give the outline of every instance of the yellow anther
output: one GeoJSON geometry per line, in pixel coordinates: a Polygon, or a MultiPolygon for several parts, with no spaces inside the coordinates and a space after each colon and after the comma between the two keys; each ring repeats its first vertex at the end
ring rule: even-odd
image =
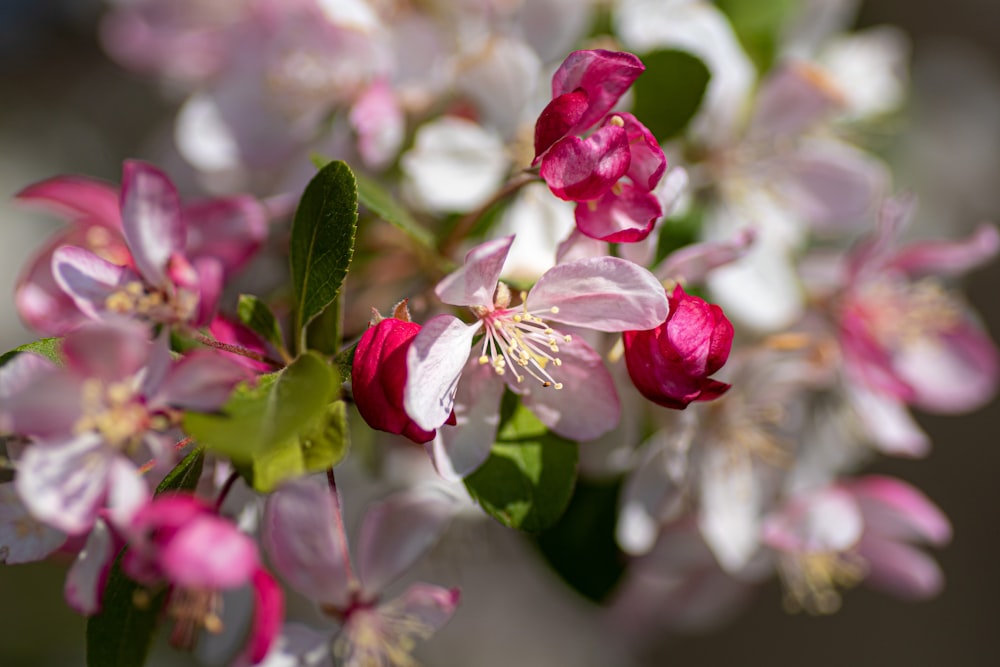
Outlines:
{"type": "Polygon", "coordinates": [[[612,115],[609,120],[609,124],[618,127],[624,127],[625,124],[623,119],[617,115],[612,115]]]}

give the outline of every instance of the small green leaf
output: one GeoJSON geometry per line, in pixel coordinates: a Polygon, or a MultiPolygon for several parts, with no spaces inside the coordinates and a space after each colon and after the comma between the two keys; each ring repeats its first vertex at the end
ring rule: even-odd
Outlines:
{"type": "Polygon", "coordinates": [[[328,405],[334,400],[339,384],[335,371],[318,355],[307,352],[283,370],[260,378],[254,387],[240,386],[219,414],[186,413],[183,420],[184,430],[201,444],[240,462],[245,463],[292,440],[311,427],[316,419],[325,413],[328,405]]]}
{"type": "Polygon", "coordinates": [[[367,209],[379,217],[402,231],[419,244],[430,249],[434,249],[434,238],[431,232],[417,222],[402,205],[397,202],[387,190],[373,180],[356,174],[358,199],[367,209]]]}
{"type": "Polygon", "coordinates": [[[240,321],[246,326],[280,350],[284,345],[282,333],[277,319],[267,305],[253,295],[241,294],[238,301],[237,314],[240,321]]]}
{"type": "Polygon", "coordinates": [[[727,15],[740,42],[760,72],[767,72],[774,63],[777,48],[783,32],[794,12],[800,8],[801,0],[715,0],[721,11],[727,15]]]}
{"type": "Polygon", "coordinates": [[[641,56],[647,70],[632,85],[635,92],[634,115],[662,142],[679,135],[686,127],[699,108],[711,76],[709,69],[700,59],[689,53],[678,50],[661,50],[641,56]]]}
{"type": "Polygon", "coordinates": [[[487,461],[464,480],[466,487],[487,513],[506,526],[532,532],[541,531],[556,522],[565,510],[574,489],[579,445],[547,431],[544,425],[529,411],[523,407],[513,393],[507,392],[504,397],[501,410],[501,419],[496,442],[487,461]]]}
{"type": "Polygon", "coordinates": [[[293,219],[290,243],[290,264],[296,305],[294,340],[301,347],[304,342],[304,332],[306,325],[336,299],[353,255],[358,216],[356,180],[349,167],[343,161],[335,161],[326,165],[317,173],[306,187],[293,219]]]}
{"type": "MultiPolygon", "coordinates": [[[[165,588],[150,596],[144,588],[126,576],[122,570],[121,563],[125,552],[124,548],[116,558],[109,572],[107,583],[103,594],[101,611],[88,619],[86,633],[86,658],[88,667],[139,667],[144,664],[156,633],[161,612],[169,591],[165,588]],[[146,600],[142,606],[136,605],[137,598],[146,600]]],[[[173,491],[192,491],[197,484],[203,468],[204,452],[203,447],[196,447],[163,479],[156,489],[156,495],[173,491]]]]}
{"type": "Polygon", "coordinates": [[[249,466],[244,468],[243,473],[253,488],[262,493],[270,493],[282,482],[313,472],[317,472],[331,468],[341,461],[346,454],[349,443],[346,414],[346,404],[341,400],[328,405],[326,412],[314,421],[297,436],[279,444],[253,458],[249,466]]]}
{"type": "Polygon", "coordinates": [[[45,338],[22,345],[0,355],[0,367],[22,352],[33,352],[42,355],[57,364],[62,364],[62,360],[60,354],[61,342],[62,338],[45,338]]]}

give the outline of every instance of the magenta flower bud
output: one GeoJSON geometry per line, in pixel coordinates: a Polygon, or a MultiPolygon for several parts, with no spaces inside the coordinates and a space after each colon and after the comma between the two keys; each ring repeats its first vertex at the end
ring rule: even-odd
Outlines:
{"type": "Polygon", "coordinates": [[[732,386],[708,377],[723,367],[728,358],[734,333],[733,328],[720,307],[688,294],[678,285],[669,297],[670,311],[667,319],[656,328],[643,331],[627,331],[623,333],[626,365],[633,383],[644,397],[664,407],[682,409],[693,401],[705,401],[718,398],[732,386]]]}
{"type": "Polygon", "coordinates": [[[419,444],[433,440],[436,430],[423,430],[407,414],[403,405],[403,398],[407,377],[407,351],[413,339],[422,328],[419,324],[393,317],[382,319],[368,328],[359,341],[355,351],[351,374],[354,399],[360,414],[372,428],[402,435],[419,444]]]}

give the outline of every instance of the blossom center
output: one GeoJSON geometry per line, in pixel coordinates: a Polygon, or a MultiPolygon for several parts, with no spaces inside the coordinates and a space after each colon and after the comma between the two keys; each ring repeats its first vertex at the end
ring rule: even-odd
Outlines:
{"type": "Polygon", "coordinates": [[[170,637],[171,644],[181,649],[192,649],[201,630],[205,630],[212,634],[221,634],[224,628],[221,616],[222,599],[218,592],[200,589],[189,589],[178,587],[171,592],[167,614],[176,622],[170,637]]]}
{"type": "Polygon", "coordinates": [[[839,609],[841,602],[841,595],[838,589],[852,588],[863,580],[867,572],[866,562],[855,551],[817,551],[790,555],[782,559],[782,567],[778,569],[786,589],[784,605],[789,612],[805,611],[811,614],[832,614],[839,609]]]}
{"type": "Polygon", "coordinates": [[[555,379],[550,372],[549,366],[560,367],[563,361],[558,357],[560,343],[570,342],[572,336],[559,334],[543,320],[540,313],[558,314],[558,306],[532,311],[527,310],[526,293],[521,293],[522,304],[520,308],[508,308],[510,300],[509,290],[504,283],[499,283],[493,309],[480,308],[474,310],[483,323],[485,332],[480,356],[478,360],[481,365],[489,364],[497,375],[503,376],[510,372],[518,384],[522,383],[528,375],[537,381],[544,387],[563,388],[563,384],[555,379]]]}
{"type": "Polygon", "coordinates": [[[107,384],[96,378],[90,378],[84,381],[82,389],[82,415],[74,425],[74,432],[80,434],[93,431],[99,433],[108,444],[120,450],[125,450],[137,443],[141,436],[150,426],[152,420],[150,414],[138,395],[135,380],[129,380],[107,384]]]}
{"type": "Polygon", "coordinates": [[[150,289],[140,281],[131,281],[105,298],[105,307],[112,312],[129,315],[138,315],[156,322],[181,322],[190,320],[197,311],[198,295],[186,289],[177,289],[175,294],[169,294],[162,290],[150,289]]]}
{"type": "Polygon", "coordinates": [[[909,344],[939,335],[957,326],[962,320],[962,311],[938,281],[928,278],[911,284],[880,282],[867,286],[863,294],[863,308],[874,336],[886,347],[909,344]]]}

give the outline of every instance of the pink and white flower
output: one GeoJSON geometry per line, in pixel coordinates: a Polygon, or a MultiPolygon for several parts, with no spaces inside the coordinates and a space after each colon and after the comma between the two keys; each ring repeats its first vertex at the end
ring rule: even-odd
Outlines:
{"type": "Polygon", "coordinates": [[[317,603],[321,612],[339,624],[339,630],[333,635],[298,624],[287,624],[278,643],[265,662],[266,667],[275,667],[308,658],[320,661],[334,654],[345,667],[412,664],[411,653],[417,640],[426,640],[448,621],[458,604],[459,591],[422,583],[411,584],[401,596],[385,601],[383,591],[432,547],[447,526],[454,510],[452,500],[437,492],[411,492],[394,496],[368,509],[360,529],[356,575],[352,568],[336,492],[313,480],[303,479],[284,485],[268,498],[264,516],[263,543],[276,569],[293,589],[317,603]]]}
{"type": "Polygon", "coordinates": [[[578,335],[565,334],[549,326],[548,321],[605,332],[653,328],[666,318],[669,308],[662,286],[652,274],[629,261],[611,257],[587,258],[559,265],[544,273],[532,289],[521,295],[521,305],[511,307],[511,290],[499,280],[513,236],[476,245],[466,256],[465,265],[441,281],[434,290],[444,303],[468,307],[477,320],[470,325],[451,315],[438,315],[426,323],[411,345],[407,357],[408,379],[404,393],[404,408],[417,425],[426,430],[442,427],[454,410],[461,433],[443,433],[443,450],[436,458],[439,464],[446,463],[460,476],[471,471],[486,459],[494,437],[501,394],[505,385],[519,395],[523,403],[553,432],[574,440],[592,440],[613,428],[619,419],[619,402],[613,381],[597,353],[578,335]],[[482,333],[478,347],[473,347],[473,340],[482,333]]]}
{"type": "MultiPolygon", "coordinates": [[[[13,360],[28,357],[13,368],[24,370],[15,381],[21,389],[4,398],[0,423],[13,433],[32,439],[17,461],[16,489],[32,515],[49,525],[75,535],[89,530],[102,507],[108,505],[113,522],[122,523],[144,503],[149,491],[136,463],[153,459],[166,466],[173,458],[171,431],[175,429],[182,410],[212,411],[224,404],[234,386],[248,375],[243,367],[209,350],[194,351],[178,362],[172,362],[166,335],[151,344],[146,326],[134,321],[114,320],[83,325],[65,337],[62,348],[65,365],[61,367],[31,353],[23,353],[13,360]]],[[[4,367],[0,377],[8,376],[13,362],[4,367]]]]}

